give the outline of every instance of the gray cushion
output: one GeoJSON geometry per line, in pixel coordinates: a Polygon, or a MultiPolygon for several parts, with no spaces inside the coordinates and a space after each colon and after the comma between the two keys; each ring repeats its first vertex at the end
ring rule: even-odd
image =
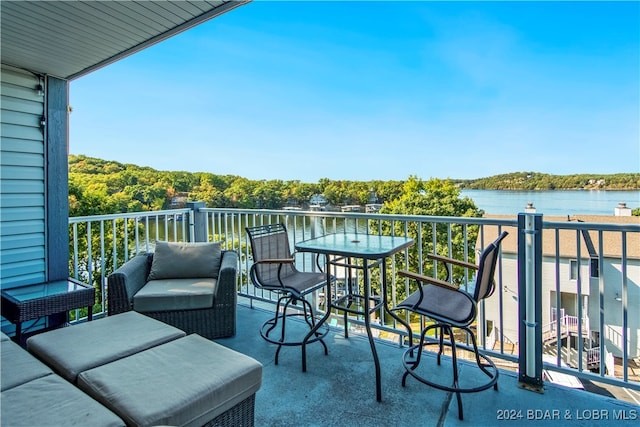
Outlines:
{"type": "Polygon", "coordinates": [[[26,427],[43,426],[77,426],[108,427],[125,426],[124,422],[117,416],[102,405],[62,378],[53,374],[29,382],[1,393],[0,402],[2,409],[0,413],[0,425],[5,426],[22,426],[26,427]]]}
{"type": "Polygon", "coordinates": [[[256,392],[261,387],[262,365],[254,359],[194,334],[79,374],[78,386],[123,418],[130,425],[161,425],[200,426],[231,408],[256,392]]]}
{"type": "Polygon", "coordinates": [[[217,279],[209,278],[192,278],[186,279],[174,279],[152,280],[146,283],[145,286],[136,293],[133,298],[133,306],[134,310],[139,312],[170,311],[198,309],[213,307],[214,296],[217,279]]]}
{"type": "Polygon", "coordinates": [[[221,251],[219,243],[189,243],[157,242],[153,258],[151,269],[147,280],[151,280],[181,278],[218,278],[221,259],[221,251]]]}
{"type": "Polygon", "coordinates": [[[0,333],[0,342],[8,340],[10,340],[9,336],[8,336],[5,334],[1,332],[0,333]]]}
{"type": "Polygon", "coordinates": [[[1,355],[0,360],[0,391],[4,391],[38,378],[53,374],[52,370],[15,343],[10,341],[2,341],[0,348],[1,355]]]}
{"type": "Polygon", "coordinates": [[[75,382],[77,375],[81,372],[110,362],[181,337],[185,336],[184,331],[133,311],[124,313],[36,335],[27,340],[27,349],[50,366],[58,373],[71,382],[75,382]]]}

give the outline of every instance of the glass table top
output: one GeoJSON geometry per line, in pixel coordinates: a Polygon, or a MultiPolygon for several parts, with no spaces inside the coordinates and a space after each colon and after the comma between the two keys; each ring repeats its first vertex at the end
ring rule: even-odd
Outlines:
{"type": "Polygon", "coordinates": [[[349,233],[338,233],[336,234],[330,234],[307,240],[300,242],[295,245],[296,250],[304,252],[309,252],[377,259],[388,256],[405,248],[410,246],[414,243],[413,239],[406,237],[373,235],[349,233]]]}
{"type": "Polygon", "coordinates": [[[14,299],[20,302],[41,298],[64,294],[78,290],[86,289],[89,287],[81,283],[70,280],[60,280],[21,287],[4,290],[2,292],[3,295],[14,299]]]}

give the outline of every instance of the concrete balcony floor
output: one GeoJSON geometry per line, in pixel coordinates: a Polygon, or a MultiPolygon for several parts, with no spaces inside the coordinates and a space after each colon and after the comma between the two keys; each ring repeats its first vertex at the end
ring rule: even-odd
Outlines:
{"type": "MultiPolygon", "coordinates": [[[[640,418],[640,406],[596,394],[545,383],[544,392],[538,393],[520,388],[516,373],[504,370],[500,371],[498,392],[491,389],[480,392],[462,395],[465,420],[459,420],[455,395],[427,386],[409,377],[405,388],[401,386],[401,378],[404,371],[401,360],[404,350],[393,344],[383,341],[376,342],[382,373],[382,402],[376,402],[374,362],[366,336],[352,335],[346,340],[342,329],[332,329],[326,338],[329,354],[325,356],[321,344],[315,343],[307,347],[307,373],[301,371],[301,351],[299,347],[283,347],[280,353],[278,366],[274,362],[276,346],[263,340],[259,334],[260,327],[274,312],[256,306],[249,308],[246,300],[240,298],[237,319],[237,336],[216,341],[256,359],[264,365],[262,386],[256,396],[255,426],[490,426],[524,424],[528,426],[549,426],[638,425],[640,418]]],[[[441,366],[436,365],[434,354],[428,353],[422,364],[436,378],[442,378],[447,385],[451,376],[450,359],[444,358],[441,366]]],[[[463,363],[460,374],[466,384],[483,377],[474,366],[463,363]]]]}

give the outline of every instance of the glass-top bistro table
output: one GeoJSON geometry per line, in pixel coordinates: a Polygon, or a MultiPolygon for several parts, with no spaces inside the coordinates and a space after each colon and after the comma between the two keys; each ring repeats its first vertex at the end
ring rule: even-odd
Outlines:
{"type": "Polygon", "coordinates": [[[86,306],[88,310],[88,320],[92,320],[92,310],[95,300],[95,289],[89,285],[70,278],[65,280],[52,281],[21,287],[2,290],[1,295],[1,302],[2,316],[16,325],[15,341],[21,344],[22,323],[28,321],[55,314],[63,313],[86,306]]]}
{"type": "MultiPolygon", "coordinates": [[[[299,242],[295,246],[296,251],[313,253],[325,255],[327,282],[325,298],[326,304],[326,312],[324,316],[308,334],[304,341],[312,337],[316,330],[324,324],[331,315],[332,309],[344,311],[345,321],[345,336],[348,337],[346,317],[348,313],[364,316],[364,323],[374,360],[376,376],[376,397],[379,402],[382,398],[380,365],[371,328],[371,314],[382,307],[384,311],[406,327],[409,334],[411,334],[410,326],[391,311],[387,305],[386,272],[386,258],[410,246],[414,243],[413,239],[407,237],[372,235],[349,233],[339,233],[326,235],[299,242]],[[333,300],[331,294],[331,267],[344,268],[351,283],[352,270],[362,270],[364,293],[360,294],[359,285],[354,290],[350,285],[346,294],[333,300]],[[370,268],[381,267],[381,283],[380,296],[372,296],[370,286],[370,268]],[[353,260],[361,260],[361,264],[353,260]]],[[[303,371],[306,367],[306,346],[302,344],[303,371]]]]}

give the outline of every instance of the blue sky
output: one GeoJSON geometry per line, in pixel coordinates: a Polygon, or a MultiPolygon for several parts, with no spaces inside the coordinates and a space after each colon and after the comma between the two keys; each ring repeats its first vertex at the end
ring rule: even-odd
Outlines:
{"type": "Polygon", "coordinates": [[[70,152],[165,170],[199,171],[243,176],[252,179],[277,179],[316,182],[321,178],[353,180],[402,180],[413,174],[423,178],[476,178],[517,171],[534,171],[555,174],[640,172],[640,4],[636,2],[311,2],[255,1],[70,83],[70,152]]]}

